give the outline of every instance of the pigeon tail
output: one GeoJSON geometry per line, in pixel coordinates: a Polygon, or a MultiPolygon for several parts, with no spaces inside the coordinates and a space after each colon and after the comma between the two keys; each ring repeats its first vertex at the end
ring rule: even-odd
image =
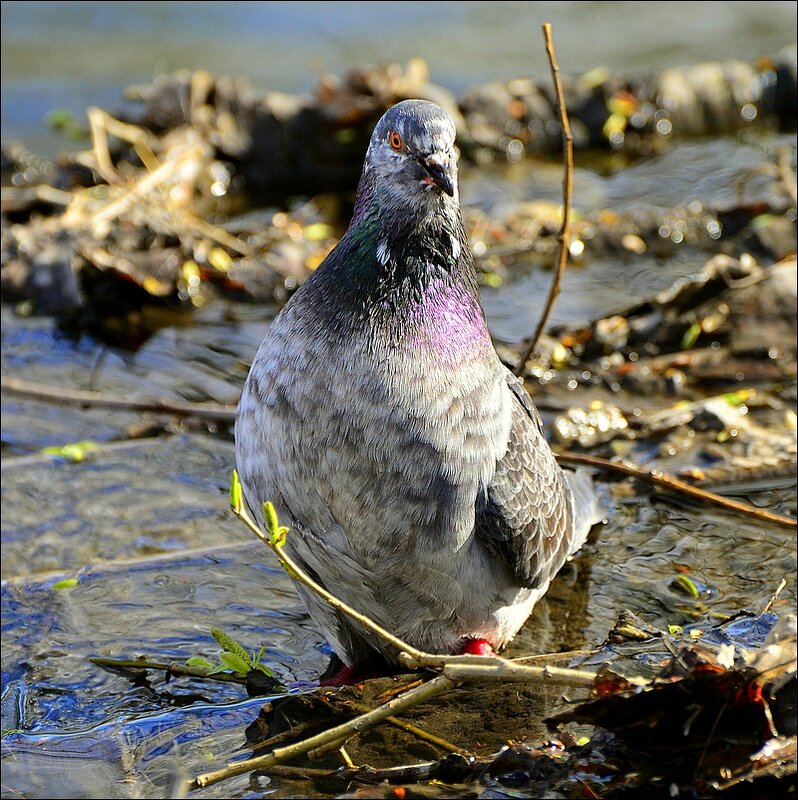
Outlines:
{"type": "Polygon", "coordinates": [[[605,517],[599,505],[599,499],[594,486],[590,471],[585,469],[578,469],[574,471],[567,470],[563,472],[573,496],[573,524],[574,536],[572,553],[576,552],[584,543],[593,525],[603,521],[605,517]]]}

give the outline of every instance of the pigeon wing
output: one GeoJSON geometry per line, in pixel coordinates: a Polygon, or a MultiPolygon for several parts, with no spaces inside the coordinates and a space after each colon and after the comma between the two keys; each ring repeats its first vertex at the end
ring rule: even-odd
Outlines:
{"type": "Polygon", "coordinates": [[[545,587],[577,545],[573,529],[573,507],[572,494],[545,438],[542,420],[521,382],[508,371],[507,380],[513,398],[511,424],[506,453],[498,463],[492,481],[478,497],[476,505],[476,535],[488,550],[505,561],[521,584],[530,588],[545,587]]]}

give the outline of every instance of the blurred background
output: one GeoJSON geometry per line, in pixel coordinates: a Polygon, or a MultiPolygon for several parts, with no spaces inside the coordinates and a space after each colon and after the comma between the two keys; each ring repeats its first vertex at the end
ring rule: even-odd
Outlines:
{"type": "Polygon", "coordinates": [[[573,75],[602,65],[615,73],[653,70],[705,61],[748,60],[773,53],[795,40],[796,10],[795,2],[454,2],[392,3],[336,2],[3,2],[2,7],[2,141],[21,137],[33,150],[51,155],[60,140],[42,123],[50,111],[63,108],[80,117],[90,104],[113,109],[127,86],[179,68],[204,68],[217,75],[248,78],[257,88],[309,92],[321,71],[339,72],[368,62],[401,61],[420,55],[429,63],[431,79],[458,93],[473,83],[527,75],[546,76],[548,69],[540,24],[551,21],[562,72],[573,75]]]}

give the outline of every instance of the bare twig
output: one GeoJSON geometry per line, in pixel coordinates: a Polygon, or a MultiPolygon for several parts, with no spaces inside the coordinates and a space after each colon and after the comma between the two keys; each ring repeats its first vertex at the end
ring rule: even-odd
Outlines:
{"type": "Polygon", "coordinates": [[[345,764],[347,768],[352,769],[357,769],[358,767],[350,756],[343,745],[340,749],[340,755],[345,764]]]}
{"type": "Polygon", "coordinates": [[[535,667],[517,664],[504,659],[483,657],[485,664],[447,664],[443,669],[443,674],[455,681],[471,681],[530,682],[563,685],[584,688],[592,688],[597,674],[591,671],[549,666],[535,667]]]}
{"type": "Polygon", "coordinates": [[[290,740],[296,740],[299,735],[311,730],[315,730],[324,726],[326,721],[321,718],[294,724],[290,729],[246,747],[256,753],[266,750],[272,750],[278,745],[290,740]]]}
{"type": "MultiPolygon", "coordinates": [[[[91,222],[94,229],[98,230],[126,212],[136,204],[145,198],[154,190],[167,181],[173,178],[183,167],[185,163],[201,156],[203,152],[201,145],[193,144],[175,152],[173,156],[154,171],[147,174],[137,181],[119,197],[110,202],[93,215],[91,222]]],[[[76,223],[66,211],[63,221],[65,226],[76,223]]]]}
{"type": "Polygon", "coordinates": [[[344,753],[346,753],[345,746],[356,734],[352,733],[348,733],[319,746],[312,750],[308,751],[307,755],[310,760],[317,760],[325,757],[331,753],[338,751],[344,760],[347,767],[354,766],[345,762],[349,755],[344,758],[344,753]]]}
{"type": "Polygon", "coordinates": [[[269,775],[291,778],[320,779],[331,779],[339,777],[347,781],[351,777],[346,769],[324,769],[299,766],[276,765],[268,769],[269,775]]]}
{"type": "Polygon", "coordinates": [[[174,203],[170,203],[170,210],[174,213],[178,213],[182,218],[183,223],[197,233],[205,236],[228,248],[242,255],[251,257],[255,255],[255,250],[245,242],[234,236],[224,229],[201,218],[186,209],[175,209],[174,203]]]}
{"type": "Polygon", "coordinates": [[[534,351],[541,334],[545,326],[556,298],[559,293],[561,280],[567,264],[568,254],[568,238],[569,222],[573,189],[573,137],[568,116],[552,38],[552,31],[550,23],[544,23],[542,27],[546,44],[546,48],[556,93],[557,103],[561,124],[565,162],[563,184],[563,202],[562,223],[558,237],[559,247],[558,262],[545,307],[534,332],[515,369],[515,373],[518,377],[523,373],[526,363],[534,351]]]}
{"type": "Polygon", "coordinates": [[[768,613],[772,608],[781,593],[787,585],[787,581],[786,578],[782,578],[779,585],[769,600],[764,609],[762,613],[768,613]]]}
{"type": "MultiPolygon", "coordinates": [[[[434,779],[447,761],[442,759],[437,761],[430,761],[383,768],[374,768],[367,765],[334,769],[323,769],[299,766],[276,765],[265,771],[271,776],[312,779],[339,779],[343,781],[356,781],[375,784],[384,782],[393,783],[414,783],[434,779]]],[[[474,775],[480,773],[493,761],[491,759],[471,757],[468,763],[474,775]]]]}
{"type": "Polygon", "coordinates": [[[21,456],[6,456],[0,463],[0,472],[4,474],[25,468],[64,461],[72,463],[88,462],[111,453],[128,450],[133,450],[161,444],[167,439],[172,438],[170,434],[156,437],[151,436],[104,442],[90,442],[78,444],[72,454],[67,452],[70,448],[69,444],[62,448],[48,448],[44,451],[21,456]]]}
{"type": "Polygon", "coordinates": [[[724,714],[729,707],[729,703],[722,703],[714,720],[701,752],[697,763],[693,771],[693,780],[697,783],[700,778],[701,770],[713,739],[719,723],[724,714]]]}
{"type": "Polygon", "coordinates": [[[59,206],[68,206],[74,198],[73,193],[56,188],[47,184],[40,184],[32,186],[17,187],[3,185],[2,190],[2,196],[0,208],[4,214],[14,210],[16,205],[36,200],[59,206]]]}
{"type": "Polygon", "coordinates": [[[332,742],[340,741],[374,726],[404,709],[416,705],[457,685],[454,681],[442,674],[418,687],[410,690],[372,711],[300,742],[277,749],[269,754],[233,764],[219,770],[198,776],[190,785],[191,790],[206,787],[228,778],[247,773],[254,770],[265,769],[317,749],[332,742]]]}
{"type": "Polygon", "coordinates": [[[733,500],[682,481],[658,470],[647,470],[631,464],[613,461],[594,456],[567,452],[556,454],[559,463],[592,466],[631,476],[656,487],[662,487],[741,514],[790,528],[796,528],[798,524],[796,520],[744,503],[733,500]]]}
{"type": "Polygon", "coordinates": [[[92,149],[89,154],[94,156],[94,167],[103,179],[110,184],[121,184],[122,180],[113,165],[108,144],[108,134],[128,142],[134,146],[146,168],[151,172],[157,168],[158,163],[153,153],[154,137],[149,131],[141,127],[120,121],[98,107],[90,107],[87,112],[92,142],[92,149]]]}
{"type": "Polygon", "coordinates": [[[77,405],[172,414],[180,416],[193,416],[223,422],[234,422],[236,406],[212,403],[183,403],[165,400],[138,401],[103,393],[59,387],[58,388],[13,377],[3,376],[0,383],[3,392],[7,392],[37,400],[68,405],[77,405]]]}
{"type": "MultiPolygon", "coordinates": [[[[390,783],[412,783],[432,779],[440,768],[440,761],[433,761],[416,764],[378,769],[367,766],[343,767],[336,769],[322,769],[299,766],[288,766],[278,765],[268,769],[268,775],[292,778],[321,779],[339,779],[343,781],[357,780],[361,782],[374,783],[380,783],[386,781],[390,783]]],[[[484,765],[480,763],[479,768],[484,769],[484,765]]]]}
{"type": "Polygon", "coordinates": [[[542,654],[534,654],[517,657],[510,659],[511,663],[520,664],[530,662],[548,662],[568,660],[574,658],[582,656],[589,656],[594,654],[598,651],[591,649],[577,649],[573,650],[542,654]]]}
{"type": "MultiPolygon", "coordinates": [[[[154,154],[155,140],[152,134],[144,128],[119,121],[101,109],[93,107],[88,112],[93,145],[89,158],[94,157],[94,167],[109,184],[120,185],[122,180],[112,164],[107,138],[109,133],[132,144],[148,173],[119,199],[111,203],[94,216],[92,222],[101,224],[125,212],[138,199],[144,199],[145,195],[171,177],[175,166],[188,158],[199,158],[203,152],[197,145],[188,150],[168,153],[162,164],[154,154]]],[[[180,217],[183,225],[242,255],[253,256],[255,251],[247,244],[220,227],[198,217],[172,200],[169,192],[160,192],[163,204],[173,214],[180,217]]]]}

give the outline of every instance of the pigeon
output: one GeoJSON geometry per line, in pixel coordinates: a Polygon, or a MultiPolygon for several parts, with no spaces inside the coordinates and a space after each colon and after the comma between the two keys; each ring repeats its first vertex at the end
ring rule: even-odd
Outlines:
{"type": "MultiPolygon", "coordinates": [[[[600,515],[589,474],[561,470],[547,442],[543,423],[525,388],[497,357],[480,301],[478,280],[460,209],[454,122],[439,106],[423,100],[406,100],[391,107],[379,120],[370,139],[350,225],[341,240],[277,315],[255,357],[240,398],[235,427],[236,462],[245,503],[262,526],[264,502],[271,501],[289,529],[284,548],[320,585],[404,641],[427,653],[496,653],[512,640],[565,562],[580,548],[600,515]]],[[[375,657],[396,664],[398,651],[297,583],[302,601],[346,670],[375,657]]]]}

